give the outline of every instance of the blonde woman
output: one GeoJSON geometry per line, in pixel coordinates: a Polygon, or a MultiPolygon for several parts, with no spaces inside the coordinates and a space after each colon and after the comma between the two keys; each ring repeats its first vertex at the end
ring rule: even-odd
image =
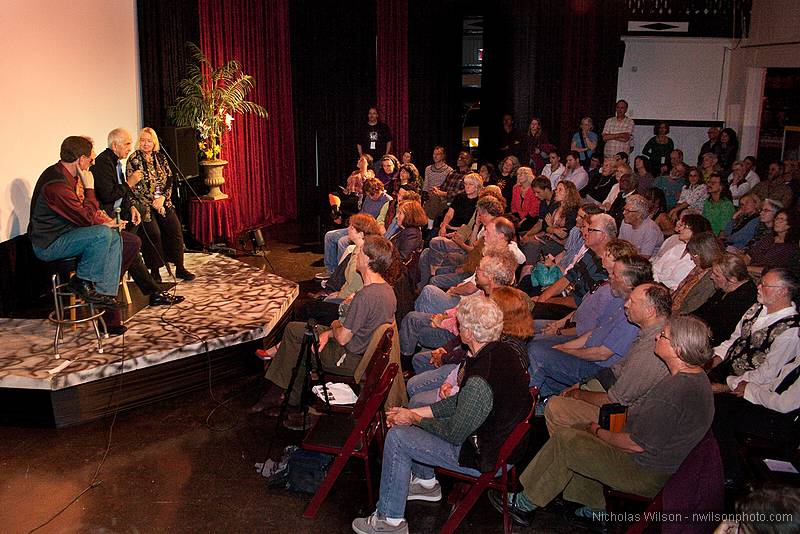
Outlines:
{"type": "Polygon", "coordinates": [[[141,170],[143,177],[132,189],[134,205],[142,216],[138,231],[142,244],[141,250],[145,262],[156,282],[161,280],[160,269],[168,261],[176,266],[175,277],[188,281],[195,279],[195,275],[186,269],[184,263],[184,245],[181,225],[171,200],[173,181],[173,175],[165,155],[160,152],[160,143],[156,133],[151,127],[146,127],[141,130],[136,145],[136,149],[127,160],[126,175],[141,170]]]}

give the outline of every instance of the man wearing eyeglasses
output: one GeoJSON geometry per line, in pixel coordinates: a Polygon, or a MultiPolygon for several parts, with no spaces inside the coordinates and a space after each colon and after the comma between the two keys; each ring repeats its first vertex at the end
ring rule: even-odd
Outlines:
{"type": "Polygon", "coordinates": [[[793,302],[798,288],[796,277],[784,269],[772,269],[765,274],[758,285],[757,302],[744,315],[737,325],[731,337],[715,348],[712,363],[714,368],[710,374],[715,392],[726,392],[732,390],[727,381],[728,377],[734,377],[732,382],[734,389],[738,383],[734,378],[758,367],[768,359],[779,367],[800,353],[800,318],[793,302]]]}
{"type": "Polygon", "coordinates": [[[69,281],[69,287],[84,300],[102,307],[113,308],[117,306],[116,296],[120,277],[122,241],[116,229],[118,225],[114,219],[110,219],[99,207],[94,188],[94,178],[89,169],[94,160],[95,154],[92,143],[88,138],[80,136],[69,136],[61,143],[59,162],[47,168],[38,179],[32,196],[30,221],[28,231],[35,255],[43,261],[53,261],[73,257],[79,257],[76,273],[69,281]]]}
{"type": "Polygon", "coordinates": [[[548,287],[537,297],[533,297],[538,303],[533,312],[536,319],[546,319],[559,318],[565,314],[559,307],[556,317],[551,317],[549,313],[552,309],[542,305],[553,299],[560,297],[566,290],[578,306],[583,297],[603,281],[609,277],[602,265],[602,259],[607,243],[616,237],[616,224],[611,216],[603,213],[589,216],[585,219],[582,233],[584,244],[575,254],[570,264],[563,267],[564,276],[548,287]]]}
{"type": "Polygon", "coordinates": [[[667,366],[654,355],[656,340],[671,312],[671,299],[669,289],[661,283],[646,283],[636,287],[625,302],[625,311],[629,321],[639,327],[638,335],[625,357],[611,367],[604,368],[593,378],[574,385],[549,400],[546,405],[545,418],[550,436],[554,435],[557,430],[578,425],[585,425],[598,420],[600,407],[609,403],[620,403],[628,408],[640,402],[646,394],[668,374],[667,366]]]}
{"type": "Polygon", "coordinates": [[[650,258],[657,254],[664,240],[662,232],[657,223],[649,217],[649,201],[641,195],[635,194],[627,197],[623,213],[623,221],[620,226],[619,238],[628,241],[634,245],[642,256],[650,258]]]}
{"type": "Polygon", "coordinates": [[[533,339],[528,345],[529,367],[531,378],[530,385],[538,387],[542,398],[557,394],[574,384],[594,376],[604,368],[612,366],[627,354],[638,333],[638,327],[630,323],[625,314],[624,303],[635,287],[652,281],[652,269],[648,260],[641,256],[624,256],[615,262],[609,277],[611,292],[615,299],[609,302],[604,309],[598,311],[601,318],[596,327],[579,336],[551,346],[549,341],[533,339]]]}
{"type": "Polygon", "coordinates": [[[767,272],[758,285],[758,303],[747,311],[730,338],[716,348],[713,362],[716,366],[709,374],[715,394],[715,416],[713,429],[719,444],[725,470],[726,484],[736,488],[743,480],[742,469],[739,464],[737,448],[737,434],[746,434],[768,439],[775,446],[790,451],[796,449],[800,440],[800,430],[797,423],[800,412],[800,337],[800,318],[793,302],[799,287],[797,278],[784,269],[774,269],[767,272]]]}

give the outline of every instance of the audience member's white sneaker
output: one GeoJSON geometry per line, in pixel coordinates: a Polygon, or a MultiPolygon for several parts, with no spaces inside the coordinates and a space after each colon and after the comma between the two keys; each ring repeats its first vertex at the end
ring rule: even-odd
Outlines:
{"type": "Polygon", "coordinates": [[[441,487],[438,481],[434,479],[434,484],[432,487],[428,488],[422,485],[416,477],[412,476],[409,488],[407,499],[409,501],[418,500],[422,501],[437,502],[442,499],[442,494],[441,487]]]}
{"type": "Polygon", "coordinates": [[[402,534],[408,534],[409,531],[407,522],[404,518],[397,526],[392,525],[384,519],[378,517],[376,512],[367,517],[359,518],[354,519],[352,523],[352,530],[358,534],[374,534],[379,533],[402,534]]]}

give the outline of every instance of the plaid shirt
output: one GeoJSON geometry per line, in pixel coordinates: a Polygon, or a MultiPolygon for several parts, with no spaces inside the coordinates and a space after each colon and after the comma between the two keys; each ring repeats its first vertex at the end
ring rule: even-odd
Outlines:
{"type": "Polygon", "coordinates": [[[447,193],[446,202],[451,202],[456,195],[464,191],[464,183],[463,178],[466,175],[457,171],[453,171],[445,178],[439,189],[447,193]]]}
{"type": "MultiPolygon", "coordinates": [[[[634,127],[634,121],[630,118],[626,116],[620,121],[615,116],[607,119],[602,132],[604,134],[614,134],[627,132],[633,135],[634,127]]],[[[619,152],[631,153],[633,149],[633,136],[628,143],[617,140],[611,140],[606,142],[604,148],[604,157],[612,157],[619,152]]]]}

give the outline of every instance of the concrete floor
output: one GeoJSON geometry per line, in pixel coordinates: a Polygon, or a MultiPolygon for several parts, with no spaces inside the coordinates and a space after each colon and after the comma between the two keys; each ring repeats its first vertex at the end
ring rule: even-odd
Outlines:
{"type": "MultiPolygon", "coordinates": [[[[72,428],[52,429],[4,427],[0,432],[0,529],[5,533],[29,532],[53,518],[36,532],[98,532],[102,533],[199,532],[249,533],[350,532],[352,518],[373,512],[367,504],[361,464],[351,461],[315,520],[302,519],[302,512],[310,496],[270,488],[256,472],[253,463],[263,461],[268,454],[277,457],[285,445],[299,441],[299,432],[275,431],[275,419],[246,413],[261,393],[260,375],[219,384],[193,393],[72,428]]],[[[315,288],[312,275],[323,268],[310,265],[320,258],[321,248],[303,240],[297,225],[282,225],[268,231],[268,257],[278,275],[303,283],[304,290],[315,288]]],[[[407,512],[411,532],[436,532],[449,513],[447,502],[437,503],[410,503],[407,512]]],[[[483,498],[462,526],[462,532],[502,532],[502,519],[483,498]]],[[[514,532],[575,532],[581,529],[555,511],[539,513],[535,526],[514,532]]],[[[241,258],[252,265],[265,264],[262,258],[241,258]]],[[[379,481],[379,466],[375,466],[374,481],[379,481]]]]}

